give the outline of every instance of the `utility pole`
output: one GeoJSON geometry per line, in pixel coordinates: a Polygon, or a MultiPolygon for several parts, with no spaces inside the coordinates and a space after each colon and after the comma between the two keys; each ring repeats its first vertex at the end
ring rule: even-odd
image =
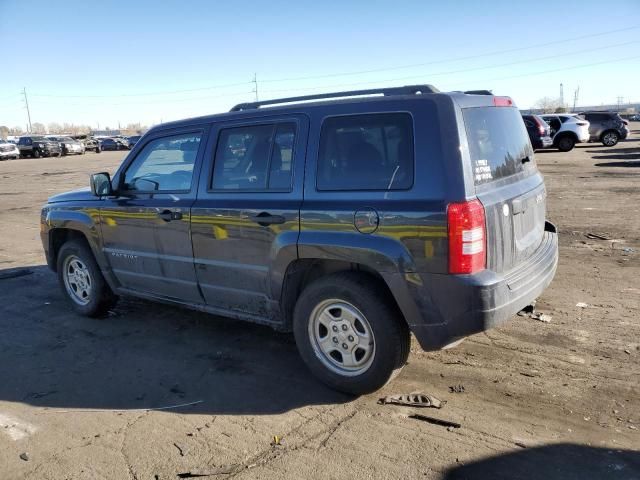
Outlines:
{"type": "Polygon", "coordinates": [[[575,111],[578,99],[579,93],[579,87],[580,89],[579,85],[574,92],[573,110],[574,111],[575,111]]]}
{"type": "Polygon", "coordinates": [[[23,94],[27,112],[28,116],[29,128],[29,133],[33,132],[32,131],[32,127],[31,122],[30,112],[29,108],[27,95],[26,91],[26,87],[23,87],[23,94]]]}
{"type": "Polygon", "coordinates": [[[563,85],[561,82],[560,85],[560,99],[559,97],[560,102],[560,106],[563,107],[564,107],[565,104],[564,103],[563,85]]]}
{"type": "Polygon", "coordinates": [[[621,106],[621,105],[623,102],[623,98],[622,96],[618,96],[617,99],[617,111],[620,112],[621,106]]]}
{"type": "Polygon", "coordinates": [[[253,84],[254,82],[254,88],[253,92],[255,93],[255,101],[257,101],[259,100],[258,93],[258,88],[257,75],[258,74],[254,73],[253,84]]]}

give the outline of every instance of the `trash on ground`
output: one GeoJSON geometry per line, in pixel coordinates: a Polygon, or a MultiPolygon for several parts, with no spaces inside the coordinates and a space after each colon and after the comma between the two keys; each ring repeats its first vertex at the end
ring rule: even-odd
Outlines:
{"type": "Polygon", "coordinates": [[[20,277],[28,275],[33,274],[33,271],[29,269],[15,269],[17,270],[12,270],[4,272],[0,272],[0,280],[20,277]]]}
{"type": "Polygon", "coordinates": [[[606,240],[612,240],[612,238],[602,234],[590,233],[586,233],[585,236],[586,237],[591,239],[606,240]]]}
{"type": "Polygon", "coordinates": [[[535,301],[531,304],[526,306],[516,314],[519,316],[528,317],[534,320],[540,321],[545,323],[549,323],[553,317],[551,316],[535,310],[535,301]]]}
{"type": "Polygon", "coordinates": [[[205,469],[201,470],[195,469],[188,472],[178,473],[177,476],[179,478],[192,478],[205,477],[219,475],[224,475],[234,473],[237,467],[235,466],[217,468],[209,469],[205,469]]]}
{"type": "Polygon", "coordinates": [[[378,404],[384,405],[389,404],[408,406],[423,408],[430,407],[439,409],[446,404],[446,401],[442,401],[430,395],[421,393],[412,393],[408,394],[400,394],[387,396],[378,400],[378,404]]]}
{"type": "Polygon", "coordinates": [[[277,435],[272,436],[272,440],[271,445],[273,446],[277,446],[281,445],[281,437],[277,435]]]}
{"type": "Polygon", "coordinates": [[[115,412],[139,412],[156,411],[180,408],[194,405],[199,404],[204,402],[204,400],[199,400],[197,401],[161,407],[142,408],[134,409],[90,409],[68,410],[51,410],[45,409],[44,412],[47,413],[92,413],[115,412]]]}
{"type": "Polygon", "coordinates": [[[544,313],[536,312],[530,316],[531,319],[540,321],[546,323],[547,323],[551,322],[552,318],[552,316],[544,313]]]}
{"type": "Polygon", "coordinates": [[[29,457],[27,453],[26,452],[19,454],[19,458],[23,460],[24,461],[28,461],[29,459],[29,457]]]}
{"type": "Polygon", "coordinates": [[[456,428],[460,428],[461,424],[455,422],[428,416],[419,414],[413,414],[408,417],[410,418],[441,426],[456,428]]]}
{"type": "Polygon", "coordinates": [[[458,384],[460,385],[449,386],[449,391],[452,393],[463,393],[465,392],[465,388],[464,385],[458,384]]]}
{"type": "Polygon", "coordinates": [[[180,454],[180,456],[184,456],[184,452],[182,448],[176,443],[174,442],[173,444],[178,450],[180,454]]]}
{"type": "Polygon", "coordinates": [[[630,355],[631,353],[632,352],[628,349],[625,349],[624,351],[625,353],[630,355]]]}
{"type": "Polygon", "coordinates": [[[586,303],[582,302],[578,302],[576,305],[576,307],[581,308],[587,308],[589,305],[586,303]]]}

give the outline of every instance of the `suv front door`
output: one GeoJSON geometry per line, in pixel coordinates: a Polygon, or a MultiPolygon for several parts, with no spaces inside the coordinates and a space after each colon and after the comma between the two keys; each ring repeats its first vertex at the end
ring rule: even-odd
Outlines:
{"type": "Polygon", "coordinates": [[[296,115],[222,123],[215,125],[212,131],[200,180],[198,199],[192,209],[192,237],[197,277],[207,305],[213,310],[221,313],[252,318],[257,321],[278,321],[280,289],[287,265],[297,257],[297,240],[299,233],[299,211],[302,200],[304,161],[308,122],[306,116],[296,115]]]}
{"type": "Polygon", "coordinates": [[[202,303],[195,274],[190,234],[190,208],[196,198],[197,180],[206,133],[203,129],[164,131],[146,139],[145,144],[133,158],[127,160],[114,178],[115,195],[106,199],[100,210],[103,245],[104,252],[117,279],[125,289],[186,302],[202,303]]]}

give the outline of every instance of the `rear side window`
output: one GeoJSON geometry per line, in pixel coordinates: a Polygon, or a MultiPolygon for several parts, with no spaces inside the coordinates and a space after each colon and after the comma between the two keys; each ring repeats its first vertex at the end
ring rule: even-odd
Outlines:
{"type": "Polygon", "coordinates": [[[324,121],[321,131],[317,176],[317,190],[403,190],[412,187],[414,171],[412,117],[405,113],[393,113],[331,117],[324,121]]]}
{"type": "Polygon", "coordinates": [[[257,125],[230,128],[221,130],[216,151],[212,183],[211,187],[215,190],[286,190],[290,190],[293,158],[293,149],[295,141],[295,123],[290,123],[257,125]]]}
{"type": "Polygon", "coordinates": [[[528,135],[517,108],[489,107],[463,109],[463,114],[474,175],[475,184],[479,185],[516,174],[524,170],[522,160],[527,157],[532,161],[532,151],[528,135]]]}

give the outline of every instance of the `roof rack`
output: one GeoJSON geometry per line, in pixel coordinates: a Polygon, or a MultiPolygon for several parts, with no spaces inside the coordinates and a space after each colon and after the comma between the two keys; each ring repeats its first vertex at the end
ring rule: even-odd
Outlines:
{"type": "Polygon", "coordinates": [[[262,106],[297,102],[313,100],[371,95],[376,94],[381,94],[385,96],[402,95],[412,95],[428,93],[437,93],[440,91],[431,85],[415,85],[409,86],[349,91],[319,94],[284,98],[260,101],[237,104],[229,111],[234,112],[252,109],[256,109],[262,106]]]}
{"type": "Polygon", "coordinates": [[[493,93],[489,90],[468,90],[470,91],[466,91],[462,92],[465,94],[476,95],[493,95],[493,93]]]}

